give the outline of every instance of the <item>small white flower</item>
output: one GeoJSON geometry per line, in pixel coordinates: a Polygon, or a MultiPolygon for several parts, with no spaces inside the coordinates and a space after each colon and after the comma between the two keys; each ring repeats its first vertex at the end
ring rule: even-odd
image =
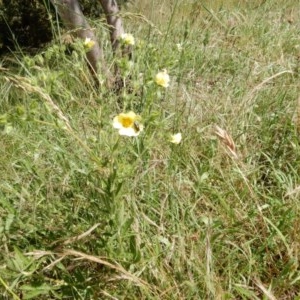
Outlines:
{"type": "Polygon", "coordinates": [[[180,143],[182,139],[182,135],[181,133],[177,133],[177,134],[172,135],[170,141],[171,143],[178,144],[180,143]]]}
{"type": "Polygon", "coordinates": [[[167,88],[168,87],[170,82],[170,78],[165,68],[162,72],[157,73],[156,78],[155,76],[155,80],[156,84],[165,88],[167,88]]]}
{"type": "Polygon", "coordinates": [[[95,45],[95,41],[88,37],[86,37],[83,44],[84,44],[84,47],[89,50],[95,45]]]}
{"type": "Polygon", "coordinates": [[[120,38],[121,38],[121,39],[125,45],[131,45],[131,46],[135,45],[135,40],[132,34],[127,33],[123,33],[120,38]]]}
{"type": "Polygon", "coordinates": [[[177,49],[180,53],[183,49],[183,47],[181,43],[177,43],[176,45],[177,47],[177,49]]]}
{"type": "Polygon", "coordinates": [[[114,116],[113,123],[113,127],[119,130],[119,134],[121,135],[128,136],[138,136],[143,129],[143,125],[139,123],[139,122],[141,118],[140,116],[135,114],[135,113],[131,111],[127,113],[122,113],[115,117],[114,116]]]}

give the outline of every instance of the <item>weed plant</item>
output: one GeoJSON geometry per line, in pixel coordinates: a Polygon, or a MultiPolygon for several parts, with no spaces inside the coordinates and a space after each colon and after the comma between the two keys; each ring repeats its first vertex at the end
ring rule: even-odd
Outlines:
{"type": "MultiPolygon", "coordinates": [[[[62,29],[57,29],[54,41],[35,56],[15,55],[2,60],[0,83],[0,295],[1,299],[251,299],[300,299],[300,276],[299,257],[300,235],[300,148],[299,141],[300,119],[299,69],[300,57],[300,24],[299,5],[293,0],[217,1],[181,0],[167,1],[132,1],[123,12],[127,32],[133,34],[135,41],[131,60],[112,57],[107,31],[101,21],[93,21],[102,43],[109,68],[119,65],[125,86],[118,94],[103,83],[99,89],[95,87],[85,62],[85,50],[82,41],[73,41],[71,47],[64,45],[62,29]],[[113,124],[113,118],[129,110],[141,116],[138,126],[144,127],[137,137],[121,136],[113,124]],[[156,74],[165,70],[170,77],[170,85],[164,88],[156,83],[156,74]],[[181,133],[183,139],[171,144],[171,135],[181,133]]],[[[100,74],[99,79],[105,83],[106,78],[100,74]]]]}

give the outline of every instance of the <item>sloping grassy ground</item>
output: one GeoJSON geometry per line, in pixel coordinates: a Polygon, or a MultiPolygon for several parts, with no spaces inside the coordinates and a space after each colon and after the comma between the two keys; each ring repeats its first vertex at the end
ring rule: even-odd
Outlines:
{"type": "MultiPolygon", "coordinates": [[[[133,33],[136,39],[132,64],[125,60],[117,61],[128,86],[119,95],[106,88],[96,89],[85,65],[83,47],[77,42],[72,53],[67,54],[59,39],[35,57],[17,56],[10,59],[8,68],[1,67],[0,211],[0,299],[300,299],[299,242],[300,187],[299,100],[300,16],[297,1],[290,0],[250,1],[171,1],[145,0],[129,5],[124,14],[127,31],[133,33]],[[112,126],[112,118],[121,112],[131,110],[141,115],[144,130],[137,138],[123,137],[112,126]],[[153,79],[156,73],[165,68],[171,76],[171,84],[167,89],[157,86],[153,79]],[[182,142],[177,145],[169,142],[170,134],[182,132],[182,142]]],[[[107,38],[103,43],[109,66],[113,63],[107,38]]],[[[96,21],[95,26],[107,37],[102,23],[96,21]]]]}

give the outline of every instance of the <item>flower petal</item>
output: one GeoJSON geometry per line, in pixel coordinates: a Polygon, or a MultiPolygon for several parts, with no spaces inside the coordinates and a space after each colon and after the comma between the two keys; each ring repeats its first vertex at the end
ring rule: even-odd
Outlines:
{"type": "Polygon", "coordinates": [[[122,128],[119,130],[119,134],[124,136],[128,136],[130,137],[134,136],[138,136],[140,132],[141,131],[135,131],[133,127],[128,127],[130,128],[122,128]]]}
{"type": "Polygon", "coordinates": [[[114,117],[113,122],[113,127],[117,129],[119,129],[123,127],[121,122],[119,120],[119,116],[115,116],[117,117],[114,117]]]}

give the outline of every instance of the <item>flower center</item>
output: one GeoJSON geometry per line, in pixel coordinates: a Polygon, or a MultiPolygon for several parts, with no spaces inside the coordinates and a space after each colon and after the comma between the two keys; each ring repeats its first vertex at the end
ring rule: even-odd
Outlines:
{"type": "Polygon", "coordinates": [[[132,118],[128,117],[122,117],[121,122],[119,123],[121,123],[123,127],[127,128],[132,127],[133,123],[133,122],[132,118]]]}

